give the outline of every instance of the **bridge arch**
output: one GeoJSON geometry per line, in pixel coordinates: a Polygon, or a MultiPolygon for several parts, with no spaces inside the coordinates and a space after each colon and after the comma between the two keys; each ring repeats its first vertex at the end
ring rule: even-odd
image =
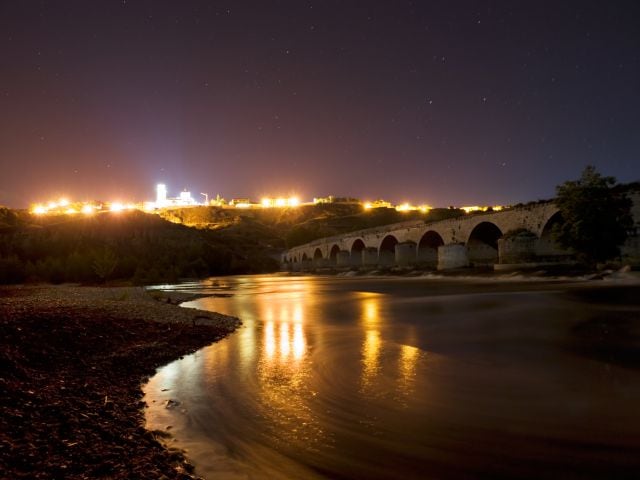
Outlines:
{"type": "Polygon", "coordinates": [[[385,266],[389,266],[394,265],[395,261],[395,246],[399,243],[397,239],[394,235],[385,236],[380,245],[378,252],[378,264],[385,266]]]}
{"type": "Polygon", "coordinates": [[[433,230],[430,230],[424,233],[419,241],[417,248],[417,259],[419,263],[425,264],[431,267],[435,267],[437,265],[438,257],[438,247],[445,244],[441,235],[437,232],[433,230]]]}
{"type": "Polygon", "coordinates": [[[474,266],[482,266],[493,265],[498,262],[498,239],[502,236],[502,232],[493,222],[484,221],[475,226],[471,232],[466,243],[468,252],[469,262],[474,266]]]}
{"type": "Polygon", "coordinates": [[[551,260],[556,257],[568,254],[555,240],[553,233],[555,228],[563,223],[563,217],[559,211],[553,214],[546,222],[542,228],[539,240],[537,243],[536,254],[542,260],[551,260]]]}
{"type": "Polygon", "coordinates": [[[303,253],[302,258],[302,262],[305,262],[309,260],[309,259],[306,253],[303,253]]]}
{"type": "Polygon", "coordinates": [[[352,244],[350,252],[351,264],[355,266],[359,266],[362,265],[362,252],[365,248],[365,244],[362,239],[358,238],[352,244]]]}
{"type": "Polygon", "coordinates": [[[332,265],[336,265],[337,263],[337,258],[338,254],[340,251],[340,247],[336,244],[334,244],[331,249],[328,257],[332,265]]]}

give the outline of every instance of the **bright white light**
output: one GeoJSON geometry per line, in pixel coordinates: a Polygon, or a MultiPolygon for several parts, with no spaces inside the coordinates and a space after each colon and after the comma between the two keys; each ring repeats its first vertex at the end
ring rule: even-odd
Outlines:
{"type": "Polygon", "coordinates": [[[156,204],[158,207],[162,207],[166,204],[167,198],[167,192],[166,185],[164,184],[157,184],[156,189],[157,196],[156,199],[156,204]]]}
{"type": "Polygon", "coordinates": [[[182,191],[184,192],[180,192],[180,200],[185,203],[190,204],[194,202],[192,198],[191,193],[187,191],[182,191]]]}
{"type": "Polygon", "coordinates": [[[94,208],[92,205],[86,204],[82,206],[81,212],[84,214],[91,214],[94,212],[94,208]]]}
{"type": "Polygon", "coordinates": [[[37,205],[32,209],[33,213],[39,215],[46,214],[47,212],[47,208],[46,208],[42,205],[37,205]]]}
{"type": "Polygon", "coordinates": [[[69,205],[69,200],[68,200],[65,198],[61,198],[59,201],[59,206],[61,207],[65,207],[69,205]]]}
{"type": "Polygon", "coordinates": [[[110,206],[110,211],[115,212],[119,212],[123,210],[125,208],[123,204],[119,202],[112,202],[110,206]]]}

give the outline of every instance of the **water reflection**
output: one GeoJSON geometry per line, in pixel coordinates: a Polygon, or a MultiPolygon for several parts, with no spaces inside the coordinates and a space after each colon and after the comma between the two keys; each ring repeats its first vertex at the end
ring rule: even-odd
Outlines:
{"type": "Polygon", "coordinates": [[[376,330],[367,330],[362,350],[362,361],[363,365],[361,382],[363,393],[370,393],[370,391],[376,388],[376,381],[380,371],[380,355],[381,345],[380,332],[376,330]]]}
{"type": "Polygon", "coordinates": [[[268,321],[265,326],[264,333],[264,350],[267,358],[272,358],[276,351],[276,342],[274,330],[274,321],[268,321]]]}
{"type": "Polygon", "coordinates": [[[416,376],[416,371],[421,352],[418,348],[408,345],[401,345],[399,364],[398,387],[398,392],[402,395],[408,397],[414,392],[416,376]]]}
{"type": "Polygon", "coordinates": [[[380,320],[379,316],[380,304],[380,296],[376,294],[366,293],[360,293],[361,323],[365,331],[364,340],[362,346],[362,359],[361,392],[366,395],[372,395],[376,388],[376,382],[381,370],[380,364],[381,346],[382,342],[379,327],[380,320]]]}
{"type": "Polygon", "coordinates": [[[637,440],[639,385],[636,372],[607,367],[607,379],[623,379],[624,389],[604,381],[594,363],[560,349],[582,306],[545,291],[537,294],[490,293],[491,298],[468,293],[462,284],[457,295],[429,296],[434,284],[415,280],[284,278],[262,276],[233,278],[193,286],[193,290],[209,293],[225,292],[228,296],[205,297],[188,305],[242,317],[243,327],[226,339],[163,369],[149,384],[153,396],[146,401],[156,407],[148,427],[164,429],[170,424],[179,448],[185,447],[202,475],[209,478],[451,478],[523,478],[533,459],[544,459],[564,477],[587,478],[592,466],[602,468],[591,475],[597,478],[622,478],[621,471],[608,472],[612,452],[622,452],[620,464],[636,465],[640,446],[637,440]],[[181,408],[164,409],[167,399],[179,400],[181,408]],[[427,345],[436,353],[428,354],[418,347],[427,345]],[[598,443],[585,443],[585,438],[596,438],[598,443]]]}
{"type": "MultiPolygon", "coordinates": [[[[395,395],[395,399],[403,402],[412,395],[415,389],[415,380],[418,363],[423,353],[419,348],[405,344],[385,343],[384,329],[385,325],[381,312],[384,299],[384,295],[369,293],[360,293],[358,297],[360,309],[360,323],[364,331],[364,336],[361,349],[361,356],[362,370],[360,382],[360,392],[366,396],[380,396],[385,393],[394,393],[386,391],[394,387],[387,383],[395,382],[395,395]],[[389,368],[397,364],[397,370],[389,368]]],[[[409,333],[414,334],[409,329],[409,333]]]]}
{"type": "Polygon", "coordinates": [[[258,395],[256,400],[260,403],[265,424],[262,428],[269,432],[283,442],[297,442],[302,437],[318,440],[317,425],[309,407],[310,391],[308,385],[311,362],[308,356],[307,335],[305,331],[305,314],[307,306],[303,300],[312,294],[313,285],[305,281],[289,283],[286,288],[273,292],[271,284],[258,285],[256,295],[236,297],[235,302],[252,306],[253,310],[243,320],[248,320],[246,329],[258,335],[260,348],[246,343],[244,338],[240,339],[241,351],[247,351],[252,347],[257,355],[256,371],[258,395]]]}
{"type": "MultiPolygon", "coordinates": [[[[263,336],[264,354],[266,358],[271,359],[278,353],[280,362],[286,362],[290,355],[293,360],[298,361],[303,358],[306,350],[306,340],[303,328],[303,321],[304,317],[302,305],[298,299],[293,306],[293,322],[288,321],[289,317],[290,306],[284,302],[276,306],[275,309],[278,313],[274,315],[274,307],[270,304],[265,306],[263,336]],[[279,323],[278,332],[276,332],[276,323],[279,323]]],[[[247,351],[256,347],[252,344],[247,346],[243,340],[247,351]]]]}
{"type": "Polygon", "coordinates": [[[293,347],[294,359],[299,359],[303,356],[306,349],[306,343],[302,327],[302,325],[298,323],[294,324],[293,347]]]}

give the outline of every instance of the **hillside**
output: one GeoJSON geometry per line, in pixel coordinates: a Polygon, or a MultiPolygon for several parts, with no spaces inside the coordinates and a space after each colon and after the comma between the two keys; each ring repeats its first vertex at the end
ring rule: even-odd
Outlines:
{"type": "Polygon", "coordinates": [[[277,261],[269,256],[262,243],[257,241],[255,236],[220,235],[215,231],[195,229],[169,222],[157,216],[136,211],[98,214],[90,217],[80,216],[34,216],[22,211],[0,209],[0,283],[12,283],[25,281],[74,282],[103,282],[109,280],[131,280],[135,283],[173,282],[182,277],[199,277],[239,273],[251,273],[277,270],[277,261]]]}
{"type": "Polygon", "coordinates": [[[266,249],[284,249],[306,243],[319,238],[410,220],[435,221],[465,214],[459,209],[435,209],[425,213],[418,211],[402,212],[385,208],[365,210],[358,204],[319,204],[283,209],[225,209],[217,207],[196,207],[165,210],[160,215],[167,220],[201,229],[213,230],[219,232],[222,238],[253,236],[266,249]]]}

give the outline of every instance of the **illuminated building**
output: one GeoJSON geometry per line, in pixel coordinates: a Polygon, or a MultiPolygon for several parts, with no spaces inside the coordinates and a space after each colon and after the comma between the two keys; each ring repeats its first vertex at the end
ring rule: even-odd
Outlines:
{"type": "Polygon", "coordinates": [[[156,205],[159,209],[167,204],[167,192],[166,185],[164,184],[157,184],[156,189],[156,205]]]}
{"type": "Polygon", "coordinates": [[[325,197],[313,198],[313,203],[316,204],[322,204],[333,203],[334,201],[334,196],[332,195],[327,196],[329,197],[325,197]]]}
{"type": "Polygon", "coordinates": [[[232,199],[229,203],[229,205],[234,207],[237,208],[250,208],[256,205],[252,203],[250,199],[246,198],[235,198],[237,199],[232,199]]]}
{"type": "Polygon", "coordinates": [[[261,200],[261,204],[263,208],[271,208],[276,207],[280,208],[287,207],[296,207],[300,205],[300,201],[297,197],[281,198],[283,197],[277,198],[270,198],[266,197],[261,200]]]}
{"type": "Polygon", "coordinates": [[[156,189],[156,200],[154,205],[153,202],[144,202],[144,210],[152,210],[155,208],[162,208],[180,206],[194,206],[199,204],[192,196],[190,191],[184,190],[175,198],[171,198],[167,196],[167,189],[165,184],[157,184],[156,189]]]}
{"type": "Polygon", "coordinates": [[[197,203],[192,197],[190,192],[185,190],[181,192],[180,193],[178,201],[180,205],[192,205],[197,203]]]}
{"type": "Polygon", "coordinates": [[[364,207],[365,209],[386,208],[393,208],[392,204],[389,202],[385,201],[381,199],[379,199],[372,202],[365,202],[364,207]]]}

